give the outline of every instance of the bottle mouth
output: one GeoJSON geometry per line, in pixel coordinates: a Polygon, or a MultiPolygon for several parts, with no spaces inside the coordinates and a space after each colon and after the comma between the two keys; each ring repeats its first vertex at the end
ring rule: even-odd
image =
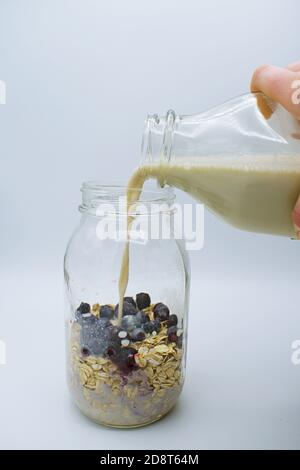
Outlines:
{"type": "Polygon", "coordinates": [[[168,110],[165,116],[160,116],[157,114],[149,114],[146,119],[142,138],[141,149],[142,162],[155,160],[159,159],[166,162],[170,160],[172,149],[173,135],[176,122],[179,118],[173,110],[168,110]]]}
{"type": "MultiPolygon", "coordinates": [[[[119,215],[127,215],[127,202],[126,198],[127,190],[127,185],[117,184],[107,185],[97,181],[88,181],[83,183],[81,188],[82,196],[82,202],[79,208],[80,212],[96,216],[100,214],[107,213],[112,212],[119,215]]],[[[175,199],[175,195],[173,189],[168,186],[160,187],[152,183],[152,187],[146,187],[142,189],[135,212],[130,211],[131,215],[149,215],[149,210],[159,212],[166,210],[171,206],[175,199]]],[[[137,191],[141,188],[130,188],[131,190],[137,191]]]]}

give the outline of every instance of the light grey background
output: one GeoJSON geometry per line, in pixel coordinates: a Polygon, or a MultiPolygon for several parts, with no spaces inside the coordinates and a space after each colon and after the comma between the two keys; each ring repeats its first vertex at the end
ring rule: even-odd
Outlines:
{"type": "Polygon", "coordinates": [[[255,67],[265,62],[283,65],[300,58],[297,37],[300,8],[298,0],[255,0],[244,2],[231,0],[187,1],[99,0],[0,0],[0,78],[7,84],[7,105],[0,105],[0,208],[1,212],[0,277],[1,294],[0,337],[7,345],[7,366],[0,366],[0,448],[8,448],[240,448],[300,448],[300,368],[291,364],[291,341],[300,338],[299,305],[299,272],[300,250],[297,241],[239,232],[206,213],[204,250],[191,255],[192,281],[187,381],[180,403],[172,414],[157,424],[134,431],[117,431],[98,427],[81,416],[69,401],[64,379],[63,310],[62,295],[62,261],[65,245],[78,219],[79,188],[82,180],[99,179],[107,183],[126,179],[140,160],[139,150],[144,118],[148,112],[163,113],[171,107],[180,113],[198,112],[248,90],[250,78],[255,67]]]}

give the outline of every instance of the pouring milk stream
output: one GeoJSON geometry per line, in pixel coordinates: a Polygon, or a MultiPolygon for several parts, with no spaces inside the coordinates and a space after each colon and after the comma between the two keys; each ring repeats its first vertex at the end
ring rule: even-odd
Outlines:
{"type": "Polygon", "coordinates": [[[210,111],[192,116],[177,116],[171,110],[164,119],[155,115],[147,117],[143,148],[146,158],[133,174],[128,183],[127,190],[127,241],[124,249],[119,280],[119,323],[121,323],[124,296],[128,282],[129,271],[130,227],[134,217],[129,214],[130,209],[139,199],[144,183],[147,179],[154,178],[162,185],[166,184],[179,188],[207,206],[210,210],[235,227],[245,230],[289,237],[293,237],[292,210],[300,191],[300,124],[282,108],[269,101],[264,95],[255,93],[240,96],[210,111]]]}

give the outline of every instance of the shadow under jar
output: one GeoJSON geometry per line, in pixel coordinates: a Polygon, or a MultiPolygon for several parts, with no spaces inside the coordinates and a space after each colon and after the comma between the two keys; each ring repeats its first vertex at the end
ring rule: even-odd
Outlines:
{"type": "Polygon", "coordinates": [[[136,207],[129,239],[129,279],[123,306],[122,318],[118,320],[118,283],[122,257],[126,242],[126,222],[125,187],[100,185],[96,182],[83,183],[80,224],[72,235],[66,251],[64,266],[66,321],[67,379],[70,392],[74,401],[84,414],[97,423],[117,427],[135,427],[148,424],[159,419],[171,410],[175,404],[183,386],[185,369],[187,316],[189,293],[189,264],[183,241],[174,238],[174,194],[171,188],[157,188],[143,191],[139,203],[136,207]]]}

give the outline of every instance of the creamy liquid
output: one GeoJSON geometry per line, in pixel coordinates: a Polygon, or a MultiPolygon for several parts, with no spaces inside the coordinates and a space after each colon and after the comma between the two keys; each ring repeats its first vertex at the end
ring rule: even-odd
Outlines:
{"type": "MultiPolygon", "coordinates": [[[[138,200],[144,183],[148,178],[155,178],[161,183],[176,187],[186,192],[205,205],[233,226],[244,230],[293,237],[294,233],[292,221],[292,211],[300,191],[300,157],[283,155],[271,156],[243,156],[232,158],[226,156],[222,157],[178,158],[168,163],[156,163],[143,165],[136,170],[129,181],[127,189],[127,200],[128,208],[138,200]]],[[[128,281],[129,265],[129,242],[127,241],[123,255],[119,280],[119,321],[120,323],[123,301],[128,281]]],[[[128,217],[128,234],[132,219],[128,217]]]]}

